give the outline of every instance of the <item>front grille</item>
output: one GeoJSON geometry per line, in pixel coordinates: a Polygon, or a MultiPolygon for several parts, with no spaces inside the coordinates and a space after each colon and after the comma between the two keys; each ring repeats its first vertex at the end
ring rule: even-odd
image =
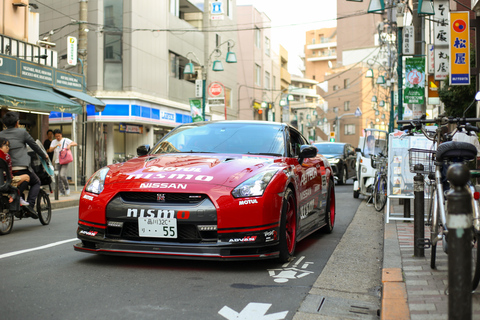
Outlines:
{"type": "Polygon", "coordinates": [[[196,243],[204,241],[217,241],[217,232],[211,231],[199,232],[195,224],[178,224],[177,227],[178,234],[178,238],[158,238],[140,237],[138,231],[138,221],[129,221],[123,223],[123,227],[120,232],[119,228],[107,228],[107,237],[112,238],[117,238],[136,241],[152,241],[173,242],[196,243]]]}
{"type": "Polygon", "coordinates": [[[175,193],[168,193],[146,192],[121,192],[120,196],[124,201],[128,202],[151,203],[167,203],[171,204],[176,203],[198,203],[202,201],[208,197],[204,194],[175,193]],[[160,194],[165,196],[165,201],[160,201],[156,199],[160,194]]]}

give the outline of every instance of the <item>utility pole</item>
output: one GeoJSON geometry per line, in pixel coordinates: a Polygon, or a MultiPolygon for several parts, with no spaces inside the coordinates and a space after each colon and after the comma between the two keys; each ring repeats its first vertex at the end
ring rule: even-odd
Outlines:
{"type": "MultiPolygon", "coordinates": [[[[397,85],[398,107],[398,120],[403,120],[403,41],[402,37],[404,22],[404,13],[407,5],[401,2],[397,4],[397,37],[398,42],[397,49],[398,47],[397,58],[397,85]]],[[[393,115],[391,115],[391,120],[393,123],[393,115]]]]}
{"type": "MultiPolygon", "coordinates": [[[[79,69],[79,73],[83,74],[84,78],[84,83],[85,89],[87,84],[87,35],[88,5],[88,0],[80,0],[79,23],[79,30],[78,53],[79,58],[80,62],[79,69]]],[[[81,176],[80,181],[81,185],[85,185],[86,181],[86,131],[87,133],[86,123],[87,117],[85,108],[85,104],[83,101],[82,104],[84,106],[83,110],[81,130],[82,142],[81,172],[81,176]]],[[[76,153],[73,158],[78,159],[76,153]]],[[[75,178],[75,187],[76,189],[77,182],[75,178]]],[[[74,134],[76,134],[75,130],[72,130],[74,134]]],[[[77,148],[74,148],[75,153],[77,148]]]]}

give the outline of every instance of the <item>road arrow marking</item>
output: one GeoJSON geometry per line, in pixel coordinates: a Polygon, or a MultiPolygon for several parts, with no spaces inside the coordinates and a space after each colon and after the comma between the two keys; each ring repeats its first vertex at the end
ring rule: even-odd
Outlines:
{"type": "Polygon", "coordinates": [[[251,302],[239,313],[225,305],[218,313],[222,316],[229,320],[249,320],[253,319],[260,320],[280,320],[285,319],[289,311],[285,311],[272,314],[266,315],[266,313],[272,304],[258,303],[251,302]]]}

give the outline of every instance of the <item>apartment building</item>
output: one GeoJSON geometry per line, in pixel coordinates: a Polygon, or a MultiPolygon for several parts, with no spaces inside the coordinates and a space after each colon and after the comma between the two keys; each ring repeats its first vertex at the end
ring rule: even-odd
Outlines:
{"type": "Polygon", "coordinates": [[[246,120],[250,120],[281,121],[281,117],[279,105],[282,93],[281,90],[281,67],[278,63],[280,58],[272,49],[270,26],[271,22],[266,14],[257,10],[254,6],[248,5],[243,6],[237,6],[237,21],[239,25],[238,32],[239,50],[241,58],[238,64],[238,97],[239,119],[246,120]]]}
{"type": "Polygon", "coordinates": [[[304,50],[305,77],[319,82],[323,82],[328,71],[337,65],[337,32],[336,28],[323,28],[321,29],[306,31],[306,42],[304,50]]]}

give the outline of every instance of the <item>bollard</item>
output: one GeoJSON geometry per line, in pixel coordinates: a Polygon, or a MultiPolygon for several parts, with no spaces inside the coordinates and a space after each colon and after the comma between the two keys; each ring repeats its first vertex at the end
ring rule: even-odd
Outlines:
{"type": "MultiPolygon", "coordinates": [[[[410,218],[411,216],[410,199],[404,199],[403,203],[404,207],[404,218],[410,218]]],[[[407,219],[406,221],[408,221],[407,219]]]]}
{"type": "MultiPolygon", "coordinates": [[[[423,174],[417,173],[414,177],[414,245],[414,257],[425,257],[424,251],[425,247],[424,242],[424,221],[425,217],[424,210],[425,205],[424,192],[424,179],[423,174]]],[[[414,171],[418,172],[424,170],[424,166],[422,164],[418,164],[414,166],[414,171]]]]}
{"type": "Polygon", "coordinates": [[[56,170],[54,172],[55,179],[55,183],[54,198],[55,200],[59,200],[59,172],[60,171],[56,170]]]}
{"type": "Polygon", "coordinates": [[[470,174],[466,165],[457,163],[450,166],[447,172],[447,178],[453,188],[447,194],[447,221],[448,233],[447,237],[448,249],[448,281],[449,285],[448,310],[449,320],[457,319],[462,320],[467,320],[472,319],[472,276],[471,247],[472,235],[471,231],[472,223],[472,210],[470,194],[467,189],[466,185],[470,178],[470,174]]]}

